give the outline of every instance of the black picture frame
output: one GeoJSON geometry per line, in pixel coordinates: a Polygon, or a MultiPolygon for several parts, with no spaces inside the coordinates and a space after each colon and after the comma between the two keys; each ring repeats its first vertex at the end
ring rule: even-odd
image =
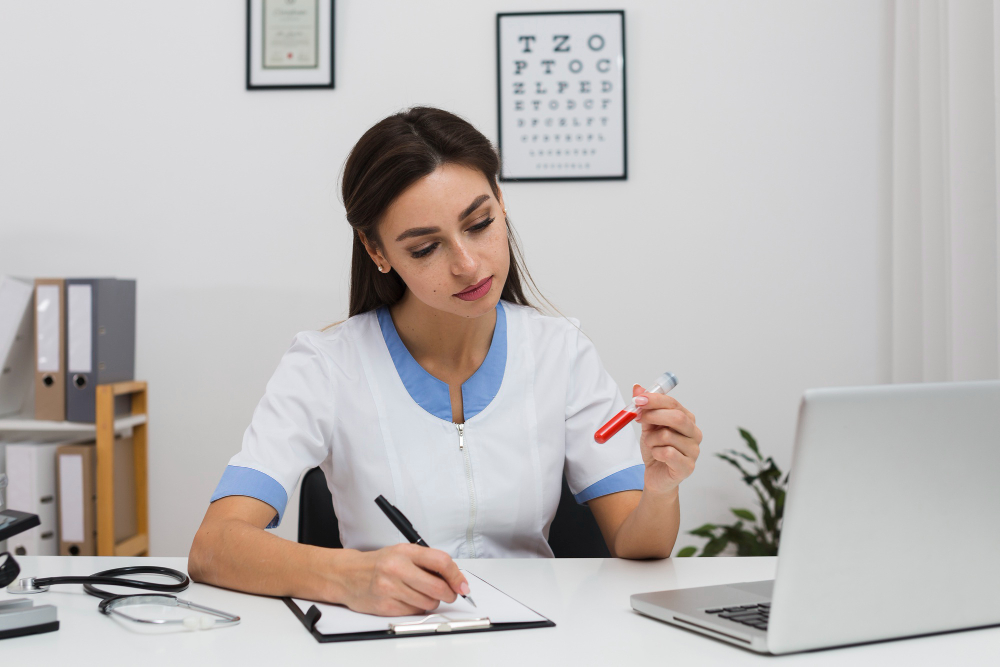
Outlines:
{"type": "Polygon", "coordinates": [[[625,16],[624,10],[569,10],[565,11],[517,12],[496,13],[497,114],[497,135],[502,167],[498,180],[506,182],[535,182],[627,180],[628,175],[627,88],[627,70],[625,16]],[[507,17],[549,16],[566,15],[606,15],[615,14],[620,16],[621,63],[621,172],[609,175],[573,175],[561,174],[556,176],[520,175],[507,173],[505,143],[509,148],[510,140],[505,142],[503,113],[506,99],[502,87],[502,71],[505,63],[502,59],[501,45],[501,21],[507,17]]]}
{"type": "Polygon", "coordinates": [[[306,89],[334,89],[336,65],[335,49],[336,37],[335,29],[336,21],[336,0],[317,0],[318,5],[329,5],[329,50],[321,49],[321,44],[316,44],[320,54],[328,54],[329,60],[329,77],[318,83],[255,83],[253,79],[254,70],[252,65],[254,56],[253,41],[253,20],[254,4],[259,1],[263,4],[262,0],[246,0],[246,60],[245,64],[246,72],[246,90],[283,90],[306,89]]]}

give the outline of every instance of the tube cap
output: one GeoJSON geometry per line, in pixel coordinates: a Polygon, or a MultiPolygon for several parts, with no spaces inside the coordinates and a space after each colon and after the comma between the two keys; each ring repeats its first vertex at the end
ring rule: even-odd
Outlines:
{"type": "Polygon", "coordinates": [[[678,383],[677,377],[671,372],[667,371],[657,378],[656,383],[658,385],[662,388],[663,392],[666,393],[673,389],[678,383]]]}

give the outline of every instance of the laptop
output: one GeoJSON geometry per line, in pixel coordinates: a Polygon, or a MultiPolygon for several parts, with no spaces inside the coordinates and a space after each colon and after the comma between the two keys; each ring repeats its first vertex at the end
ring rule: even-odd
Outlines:
{"type": "Polygon", "coordinates": [[[780,654],[998,625],[1000,622],[1000,381],[983,381],[807,390],[800,407],[775,580],[638,594],[631,597],[632,609],[656,619],[758,652],[780,654]]]}

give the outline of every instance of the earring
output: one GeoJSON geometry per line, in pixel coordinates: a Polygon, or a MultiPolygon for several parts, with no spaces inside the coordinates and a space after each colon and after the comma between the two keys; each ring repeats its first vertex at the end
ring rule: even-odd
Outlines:
{"type": "Polygon", "coordinates": [[[377,264],[378,271],[383,274],[384,270],[382,266],[383,265],[377,264]]]}

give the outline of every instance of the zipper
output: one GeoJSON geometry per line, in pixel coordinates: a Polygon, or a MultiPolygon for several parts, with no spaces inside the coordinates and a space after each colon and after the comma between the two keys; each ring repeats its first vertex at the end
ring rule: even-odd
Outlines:
{"type": "Polygon", "coordinates": [[[468,549],[471,559],[476,557],[474,542],[474,527],[476,519],[477,509],[475,492],[472,475],[471,462],[468,450],[466,449],[464,439],[464,428],[465,424],[455,424],[458,431],[460,450],[463,454],[467,486],[469,493],[470,509],[469,520],[466,535],[468,549]]]}

